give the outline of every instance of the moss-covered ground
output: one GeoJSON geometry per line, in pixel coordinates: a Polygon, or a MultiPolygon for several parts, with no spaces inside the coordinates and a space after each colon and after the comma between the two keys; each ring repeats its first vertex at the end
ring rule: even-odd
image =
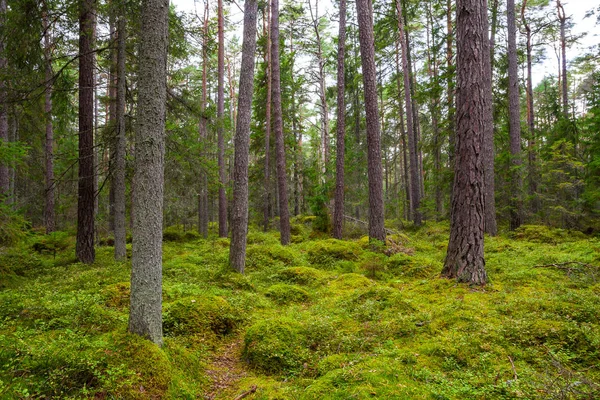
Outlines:
{"type": "Polygon", "coordinates": [[[284,248],[278,242],[278,233],[251,231],[248,238],[247,267],[245,276],[227,270],[228,240],[212,236],[206,241],[170,228],[164,246],[164,348],[160,348],[127,333],[130,264],[112,262],[112,246],[98,247],[97,260],[91,267],[74,261],[74,237],[63,232],[48,236],[33,233],[16,246],[0,249],[0,399],[48,398],[233,399],[239,396],[250,399],[600,399],[600,240],[577,233],[526,225],[515,233],[486,239],[486,263],[490,284],[476,288],[439,278],[448,238],[448,226],[434,223],[393,236],[388,246],[370,246],[366,238],[342,241],[311,236],[309,220],[298,219],[294,226],[293,244],[284,248]]]}

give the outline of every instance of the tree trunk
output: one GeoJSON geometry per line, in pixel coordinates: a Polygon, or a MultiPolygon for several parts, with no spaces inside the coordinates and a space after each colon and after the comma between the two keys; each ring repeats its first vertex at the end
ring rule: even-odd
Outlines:
{"type": "Polygon", "coordinates": [[[535,114],[533,100],[532,65],[532,34],[531,27],[528,23],[525,17],[525,12],[527,5],[527,0],[523,0],[521,11],[522,22],[525,28],[526,34],[527,79],[527,94],[526,98],[527,104],[528,146],[528,163],[529,171],[528,175],[529,185],[529,194],[532,199],[531,204],[532,212],[536,214],[539,210],[539,201],[537,197],[537,181],[535,139],[535,114]]]}
{"type": "MultiPolygon", "coordinates": [[[[6,79],[4,76],[6,74],[7,64],[7,60],[4,54],[6,46],[4,42],[5,38],[0,38],[0,73],[3,75],[0,79],[0,146],[1,146],[8,142],[8,130],[7,93],[6,95],[7,88],[6,79]]],[[[0,201],[9,196],[10,189],[9,176],[9,170],[8,165],[0,164],[0,201]]],[[[0,22],[2,26],[5,26],[6,15],[7,11],[7,5],[6,0],[0,0],[0,22]]]]}
{"type": "Polygon", "coordinates": [[[333,237],[337,239],[342,239],[343,230],[344,208],[344,165],[345,157],[345,51],[346,21],[346,0],[340,0],[339,7],[339,27],[338,42],[337,65],[337,129],[336,150],[337,154],[336,165],[336,181],[333,220],[333,237]]]}
{"type": "Polygon", "coordinates": [[[246,243],[248,224],[248,169],[250,128],[252,113],[252,104],[256,40],[257,0],[245,0],[244,27],[241,70],[239,87],[238,106],[238,120],[236,125],[234,175],[232,211],[232,233],[229,259],[231,267],[239,272],[244,273],[246,253],[246,243]]]}
{"type": "Polygon", "coordinates": [[[267,15],[267,26],[266,30],[267,40],[267,48],[265,52],[266,64],[267,71],[266,75],[267,81],[265,129],[265,192],[264,207],[263,228],[265,232],[268,230],[271,210],[270,167],[270,158],[271,152],[270,148],[272,119],[271,121],[272,101],[272,83],[273,85],[271,50],[272,45],[271,28],[271,8],[268,0],[266,13],[267,15]]]}
{"type": "MultiPolygon", "coordinates": [[[[454,78],[455,74],[453,62],[454,53],[453,50],[453,34],[454,36],[452,20],[452,0],[447,0],[447,38],[446,47],[447,69],[447,80],[446,84],[447,98],[447,104],[448,138],[449,144],[448,148],[449,168],[451,176],[450,183],[450,199],[452,199],[455,163],[455,147],[456,143],[455,120],[455,108],[454,99],[455,83],[454,78]]],[[[450,206],[450,214],[452,209],[450,206]]]]}
{"type": "MultiPolygon", "coordinates": [[[[491,236],[497,236],[497,230],[496,212],[495,201],[495,168],[494,164],[495,158],[494,141],[493,104],[493,102],[490,103],[491,111],[485,116],[491,120],[485,125],[486,129],[484,136],[484,143],[483,147],[484,155],[485,185],[484,190],[485,196],[485,232],[491,236]]],[[[486,82],[487,88],[491,98],[492,92],[492,76],[494,64],[494,54],[498,4],[498,0],[494,0],[492,11],[493,13],[491,34],[491,38],[486,47],[489,68],[486,72],[486,82]]]]}
{"type": "Polygon", "coordinates": [[[383,197],[380,129],[378,115],[376,71],[375,60],[372,3],[368,0],[356,0],[361,60],[363,75],[364,93],[366,116],[369,198],[369,236],[371,240],[375,239],[385,243],[386,236],[384,224],[384,206],[383,197]]]}
{"type": "MultiPolygon", "coordinates": [[[[205,1],[203,28],[202,60],[202,96],[200,104],[199,137],[202,149],[200,156],[202,159],[207,158],[208,138],[207,125],[208,119],[206,115],[207,91],[207,71],[208,57],[207,53],[208,43],[208,33],[209,11],[208,0],[205,1]]],[[[208,183],[207,174],[204,166],[200,166],[199,184],[198,207],[198,231],[204,238],[208,238],[209,203],[208,192],[208,183]]]]}
{"type": "Polygon", "coordinates": [[[45,201],[44,216],[46,232],[48,234],[56,230],[55,210],[54,155],[54,141],[52,117],[52,100],[53,76],[51,46],[50,29],[47,9],[45,6],[43,15],[45,70],[46,91],[45,92],[45,116],[46,120],[45,135],[45,146],[44,150],[45,156],[45,201]]]}
{"type": "Polygon", "coordinates": [[[558,17],[560,24],[561,57],[562,67],[562,99],[563,113],[565,118],[569,118],[568,90],[567,64],[566,53],[566,16],[563,5],[560,0],[557,0],[557,9],[558,17]]]}
{"type": "Polygon", "coordinates": [[[95,224],[95,196],[94,183],[95,179],[94,152],[94,57],[93,47],[94,19],[95,0],[80,0],[79,75],[79,165],[78,192],[78,208],[76,254],[79,261],[88,264],[94,262],[95,256],[94,242],[95,224]]]}
{"type": "Polygon", "coordinates": [[[116,72],[117,80],[116,113],[116,128],[114,177],[114,235],[115,241],[114,248],[116,260],[122,260],[126,259],[126,184],[125,180],[126,174],[126,134],[125,111],[126,104],[125,100],[126,90],[126,26],[125,7],[121,5],[117,25],[118,44],[117,59],[117,68],[116,72]]]}
{"type": "Polygon", "coordinates": [[[415,225],[420,226],[422,222],[420,210],[420,200],[421,196],[420,187],[420,171],[418,159],[418,154],[414,124],[414,115],[410,88],[411,84],[408,61],[408,49],[404,27],[404,22],[401,1],[397,0],[396,4],[400,42],[402,50],[402,63],[404,82],[404,89],[408,138],[408,148],[410,160],[409,172],[411,180],[410,188],[411,192],[410,214],[415,225]]]}
{"type": "Polygon", "coordinates": [[[142,34],[139,51],[138,114],[136,130],[135,165],[135,204],[136,216],[133,229],[131,291],[129,331],[147,338],[158,345],[162,345],[162,241],[163,219],[164,165],[165,147],[164,143],[166,91],[166,76],[168,41],[168,20],[169,0],[147,0],[142,3],[142,34]]]}
{"type": "Polygon", "coordinates": [[[227,178],[225,165],[224,132],[224,38],[223,0],[218,0],[218,66],[217,70],[218,76],[217,118],[218,161],[219,177],[219,203],[218,207],[219,225],[219,237],[227,237],[227,211],[226,182],[227,178]]]}
{"type": "Polygon", "coordinates": [[[515,4],[514,0],[507,0],[507,7],[508,49],[508,77],[509,83],[508,87],[509,109],[509,130],[511,161],[511,189],[510,212],[510,230],[516,230],[522,223],[522,204],[521,193],[522,189],[521,164],[521,136],[520,113],[520,105],[518,75],[517,50],[516,35],[516,21],[515,4]]]}
{"type": "Polygon", "coordinates": [[[278,189],[278,198],[281,236],[280,240],[282,245],[289,245],[290,237],[290,230],[286,166],[282,113],[280,70],[279,47],[279,4],[278,0],[271,0],[271,10],[272,14],[271,31],[271,56],[272,78],[273,125],[276,144],[276,153],[278,189]]]}
{"type": "Polygon", "coordinates": [[[108,106],[107,125],[109,129],[109,137],[108,141],[109,153],[109,173],[110,177],[109,198],[109,231],[114,233],[114,203],[115,189],[114,176],[116,145],[116,132],[118,128],[116,127],[117,77],[118,49],[117,22],[119,6],[117,0],[110,0],[109,5],[109,22],[110,44],[109,57],[108,94],[108,106]]]}
{"type": "Polygon", "coordinates": [[[491,120],[488,115],[491,111],[491,95],[486,81],[489,69],[489,47],[487,13],[487,0],[457,0],[457,103],[456,122],[457,130],[456,163],[452,204],[452,213],[450,238],[442,276],[456,279],[461,282],[483,285],[487,280],[484,256],[484,192],[483,137],[491,120]]]}

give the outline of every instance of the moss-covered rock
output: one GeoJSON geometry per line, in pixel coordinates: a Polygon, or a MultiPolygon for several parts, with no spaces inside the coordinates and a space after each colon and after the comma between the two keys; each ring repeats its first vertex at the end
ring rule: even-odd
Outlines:
{"type": "Polygon", "coordinates": [[[299,287],[294,285],[282,284],[277,284],[270,287],[266,292],[266,296],[270,298],[277,303],[280,304],[298,303],[305,302],[309,300],[309,293],[305,290],[299,287]]]}
{"type": "Polygon", "coordinates": [[[188,297],[166,306],[163,319],[163,327],[166,335],[191,335],[205,333],[210,331],[218,335],[224,335],[233,331],[236,326],[243,320],[242,316],[223,298],[218,296],[197,296],[195,297],[188,297]]]}
{"type": "Polygon", "coordinates": [[[288,318],[280,318],[261,321],[250,327],[246,333],[244,340],[243,356],[250,366],[266,374],[292,374],[300,372],[303,368],[303,364],[309,359],[309,351],[304,347],[303,327],[297,322],[288,318]]]}

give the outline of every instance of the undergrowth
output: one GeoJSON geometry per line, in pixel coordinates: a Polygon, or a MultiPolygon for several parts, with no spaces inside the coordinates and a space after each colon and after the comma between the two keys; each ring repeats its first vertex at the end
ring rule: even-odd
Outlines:
{"type": "Polygon", "coordinates": [[[385,247],[372,245],[365,237],[347,241],[310,238],[309,219],[296,219],[294,244],[281,246],[276,232],[249,231],[246,276],[234,273],[227,268],[228,240],[211,236],[205,240],[175,227],[164,232],[163,288],[165,345],[161,349],[127,333],[130,262],[114,263],[110,245],[97,248],[97,260],[91,267],[74,261],[74,235],[66,233],[24,235],[17,243],[0,249],[0,399],[51,398],[152,398],[193,399],[215,392],[220,399],[232,399],[256,386],[246,399],[510,399],[600,399],[600,283],[593,267],[600,265],[600,240],[571,232],[526,225],[509,236],[486,238],[486,267],[491,281],[486,287],[472,287],[439,278],[448,239],[448,225],[433,223],[393,236],[385,247]],[[209,372],[220,351],[233,342],[241,346],[235,361],[246,372],[216,392],[209,372]]]}

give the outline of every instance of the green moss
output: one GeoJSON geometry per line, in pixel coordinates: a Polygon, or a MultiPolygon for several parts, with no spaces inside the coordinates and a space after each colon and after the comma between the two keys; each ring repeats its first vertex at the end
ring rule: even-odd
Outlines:
{"type": "Polygon", "coordinates": [[[185,298],[166,306],[164,310],[163,325],[164,331],[166,335],[190,335],[206,333],[210,331],[218,335],[223,335],[231,333],[235,327],[239,325],[243,319],[241,315],[224,299],[218,296],[196,296],[185,298]]]}
{"type": "Polygon", "coordinates": [[[294,285],[282,284],[277,284],[270,287],[266,292],[266,296],[270,298],[277,303],[280,304],[298,303],[305,302],[309,300],[309,293],[305,290],[299,287],[294,285]]]}
{"type": "Polygon", "coordinates": [[[314,242],[308,247],[307,256],[309,262],[323,268],[332,268],[335,263],[336,262],[341,260],[352,261],[358,260],[362,250],[358,244],[353,242],[343,241],[335,239],[328,239],[314,242]]]}
{"type": "Polygon", "coordinates": [[[518,240],[522,240],[536,243],[559,244],[557,243],[571,242],[579,240],[583,240],[587,238],[582,232],[570,230],[558,229],[540,225],[522,225],[511,233],[511,237],[518,240]]]}
{"type": "Polygon", "coordinates": [[[303,346],[304,342],[302,326],[296,321],[286,318],[280,318],[258,322],[247,330],[244,341],[243,357],[252,368],[267,374],[290,374],[299,373],[302,369],[304,364],[309,358],[308,350],[303,346]]]}
{"type": "Polygon", "coordinates": [[[248,246],[246,254],[246,265],[248,269],[261,269],[280,266],[289,266],[293,265],[296,259],[296,255],[293,250],[286,246],[283,246],[278,243],[277,244],[257,245],[248,246]]]}
{"type": "Polygon", "coordinates": [[[344,274],[339,277],[330,283],[333,289],[350,289],[365,288],[374,285],[374,282],[362,275],[353,273],[344,274]]]}
{"type": "Polygon", "coordinates": [[[325,275],[323,271],[314,268],[308,267],[291,267],[293,268],[288,268],[281,271],[277,274],[277,278],[282,281],[295,284],[304,285],[313,285],[317,284],[321,282],[325,279],[325,275]]]}
{"type": "Polygon", "coordinates": [[[105,305],[108,307],[112,307],[122,309],[129,306],[130,290],[130,282],[122,282],[110,285],[103,289],[102,292],[105,297],[105,305]]]}

